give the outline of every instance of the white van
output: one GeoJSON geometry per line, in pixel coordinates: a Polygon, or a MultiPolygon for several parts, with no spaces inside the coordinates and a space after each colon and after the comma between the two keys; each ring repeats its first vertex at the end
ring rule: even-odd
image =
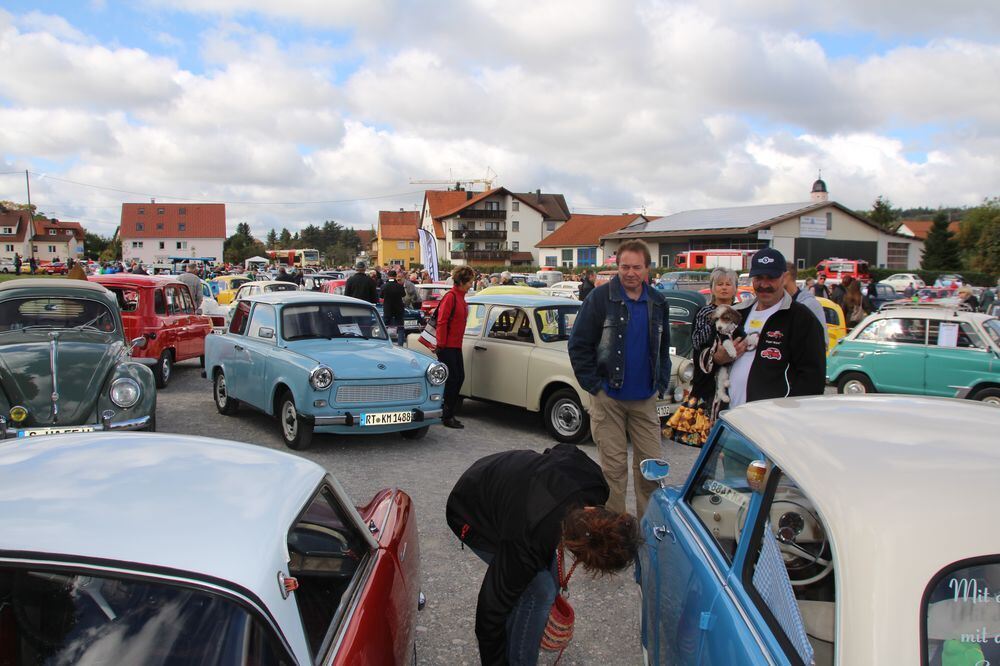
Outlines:
{"type": "Polygon", "coordinates": [[[536,280],[546,283],[546,287],[551,287],[557,283],[565,281],[565,278],[562,272],[556,271],[539,271],[534,275],[536,280]]]}

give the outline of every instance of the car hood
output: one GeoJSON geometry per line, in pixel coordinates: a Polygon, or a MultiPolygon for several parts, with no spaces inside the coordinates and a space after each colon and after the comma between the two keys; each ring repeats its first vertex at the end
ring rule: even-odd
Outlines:
{"type": "Polygon", "coordinates": [[[287,346],[293,351],[332,368],[337,379],[351,379],[374,380],[385,378],[408,378],[423,377],[428,361],[427,357],[393,346],[389,346],[383,341],[352,339],[332,341],[322,339],[294,341],[287,346]]]}
{"type": "Polygon", "coordinates": [[[109,344],[105,335],[99,341],[83,333],[65,334],[57,340],[55,357],[58,398],[58,417],[53,419],[53,378],[51,370],[51,342],[46,333],[32,335],[36,340],[26,340],[22,337],[18,342],[3,345],[0,352],[0,382],[11,405],[20,405],[27,408],[29,415],[24,425],[73,425],[85,422],[93,409],[109,370],[117,361],[123,343],[109,344]]]}

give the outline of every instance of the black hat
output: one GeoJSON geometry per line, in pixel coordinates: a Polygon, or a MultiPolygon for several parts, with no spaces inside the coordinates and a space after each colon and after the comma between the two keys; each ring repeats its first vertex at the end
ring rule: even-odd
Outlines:
{"type": "Polygon", "coordinates": [[[786,261],[783,255],[777,250],[773,248],[764,248],[754,254],[751,260],[749,275],[750,277],[763,276],[774,278],[780,277],[787,269],[786,261]]]}

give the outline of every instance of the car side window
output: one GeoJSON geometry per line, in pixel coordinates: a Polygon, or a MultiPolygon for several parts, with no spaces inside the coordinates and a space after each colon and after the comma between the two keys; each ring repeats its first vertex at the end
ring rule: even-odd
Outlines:
{"type": "Polygon", "coordinates": [[[981,337],[968,322],[929,320],[929,340],[931,345],[946,347],[971,348],[984,350],[988,348],[981,337]]]}
{"type": "Polygon", "coordinates": [[[715,541],[723,556],[731,563],[737,549],[739,532],[744,522],[752,494],[747,479],[747,466],[760,457],[758,453],[741,434],[724,427],[719,433],[688,491],[685,501],[715,541]]]}
{"type": "Polygon", "coordinates": [[[194,314],[195,310],[193,299],[190,293],[186,287],[177,287],[183,312],[186,314],[194,314]]]}
{"type": "Polygon", "coordinates": [[[926,325],[926,320],[917,318],[891,318],[876,321],[871,323],[857,336],[857,340],[877,342],[888,342],[925,345],[926,325]]]}
{"type": "Polygon", "coordinates": [[[175,315],[180,313],[182,309],[182,304],[180,300],[180,297],[177,291],[174,287],[165,287],[164,292],[166,299],[167,313],[171,315],[175,315]]]}
{"type": "Polygon", "coordinates": [[[486,306],[482,304],[473,304],[468,309],[468,316],[464,336],[478,336],[481,332],[483,327],[485,314],[486,306]]]}
{"type": "Polygon", "coordinates": [[[250,307],[248,302],[244,301],[238,301],[236,305],[230,326],[229,332],[234,334],[245,335],[246,330],[249,318],[250,307]]]}
{"type": "Polygon", "coordinates": [[[276,336],[276,319],[274,307],[268,304],[258,303],[253,310],[250,321],[248,337],[257,339],[274,344],[276,336]]]}
{"type": "Polygon", "coordinates": [[[154,298],[154,313],[158,315],[164,315],[167,313],[164,295],[162,288],[153,290],[154,298]]]}
{"type": "Polygon", "coordinates": [[[742,578],[748,595],[777,637],[788,657],[797,656],[803,663],[832,664],[834,655],[836,590],[833,551],[824,522],[810,499],[792,478],[772,466],[768,485],[774,484],[774,491],[765,493],[765,501],[755,523],[743,527],[742,539],[749,539],[750,547],[742,578]]]}
{"type": "Polygon", "coordinates": [[[336,632],[341,617],[337,612],[368,552],[368,546],[329,487],[323,486],[288,533],[289,575],[297,579],[300,586],[293,593],[312,654],[316,658],[324,654],[336,632]]]}
{"type": "Polygon", "coordinates": [[[489,330],[486,337],[491,338],[533,343],[534,339],[529,320],[525,312],[519,308],[509,308],[497,307],[490,311],[488,326],[489,330]]]}

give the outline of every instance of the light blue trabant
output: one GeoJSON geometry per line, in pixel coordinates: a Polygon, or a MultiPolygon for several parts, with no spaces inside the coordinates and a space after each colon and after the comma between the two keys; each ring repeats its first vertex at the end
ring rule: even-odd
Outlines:
{"type": "Polygon", "coordinates": [[[313,433],[374,434],[399,431],[407,439],[420,439],[440,420],[444,384],[448,376],[447,367],[433,359],[392,345],[380,316],[371,304],[354,298],[310,292],[284,292],[256,296],[236,303],[227,333],[207,337],[205,349],[205,376],[213,379],[213,396],[219,413],[231,416],[242,402],[279,419],[283,440],[290,449],[305,449],[310,445],[313,433]]]}

